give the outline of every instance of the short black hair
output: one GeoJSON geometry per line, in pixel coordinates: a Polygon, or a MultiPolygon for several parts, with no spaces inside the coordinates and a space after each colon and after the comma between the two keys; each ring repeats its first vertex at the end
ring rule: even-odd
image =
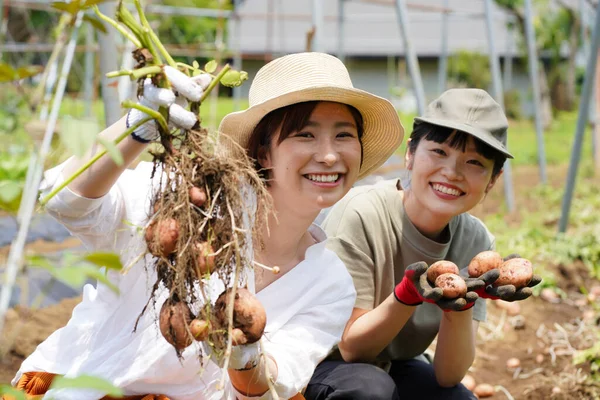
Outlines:
{"type": "Polygon", "coordinates": [[[446,143],[451,147],[465,152],[467,143],[470,136],[474,138],[477,153],[485,158],[493,161],[494,165],[491,178],[495,178],[501,171],[507,158],[506,155],[477,138],[465,132],[451,128],[430,124],[425,122],[421,122],[414,125],[408,144],[408,149],[412,155],[414,154],[422,138],[441,144],[446,143]]]}

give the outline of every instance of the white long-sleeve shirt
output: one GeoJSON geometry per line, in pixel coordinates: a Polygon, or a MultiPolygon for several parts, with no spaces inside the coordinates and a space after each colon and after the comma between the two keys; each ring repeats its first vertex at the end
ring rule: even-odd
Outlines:
{"type": "MultiPolygon", "coordinates": [[[[104,378],[122,389],[126,395],[154,393],[166,395],[173,400],[234,399],[236,394],[227,380],[224,391],[217,391],[216,386],[222,376],[221,368],[206,359],[202,366],[198,356],[198,344],[194,343],[183,352],[183,360],[178,360],[174,348],[162,337],[156,318],[167,294],[159,291],[156,303],[150,302],[134,333],[133,328],[136,320],[150,297],[156,275],[149,256],[138,261],[125,276],[116,271],[107,271],[108,277],[119,289],[118,295],[102,284],[84,286],[82,303],[76,306],[68,324],[48,337],[24,362],[13,380],[14,385],[25,372],[42,371],[73,377],[85,374],[104,378]]],[[[314,224],[309,231],[318,242],[307,249],[304,261],[257,294],[267,313],[267,324],[263,338],[264,350],[277,361],[278,373],[275,387],[280,397],[291,398],[306,386],[316,366],[339,341],[354,304],[356,295],[350,275],[337,255],[325,247],[325,233],[314,224]]],[[[90,250],[112,251],[120,255],[123,265],[127,265],[146,250],[141,229],[147,221],[152,190],[158,187],[158,176],[151,180],[152,164],[140,163],[135,170],[126,170],[107,194],[99,199],[84,198],[67,189],[63,190],[47,204],[47,211],[60,222],[90,250]]],[[[106,395],[98,390],[70,390],[49,391],[45,399],[51,396],[65,400],[96,400],[106,395]]],[[[42,190],[43,196],[63,181],[62,164],[46,172],[42,190]]],[[[219,280],[211,282],[218,296],[223,289],[219,280]]],[[[271,398],[269,392],[260,398],[271,398]]]]}

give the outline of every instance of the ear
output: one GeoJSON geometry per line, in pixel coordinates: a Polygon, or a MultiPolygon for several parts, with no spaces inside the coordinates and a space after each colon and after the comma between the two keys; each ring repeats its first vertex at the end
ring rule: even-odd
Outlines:
{"type": "MultiPolygon", "coordinates": [[[[412,170],[413,164],[413,160],[414,156],[410,151],[408,146],[407,146],[405,154],[405,166],[407,170],[412,170]]],[[[408,139],[407,144],[411,142],[409,141],[412,139],[408,139]]]]}
{"type": "Polygon", "coordinates": [[[486,196],[487,194],[494,186],[498,180],[502,175],[503,174],[503,170],[500,170],[500,171],[495,177],[491,179],[486,188],[485,192],[486,196]]]}
{"type": "Polygon", "coordinates": [[[266,169],[271,168],[271,157],[270,152],[267,146],[261,146],[258,151],[258,155],[257,160],[261,167],[266,169]]]}

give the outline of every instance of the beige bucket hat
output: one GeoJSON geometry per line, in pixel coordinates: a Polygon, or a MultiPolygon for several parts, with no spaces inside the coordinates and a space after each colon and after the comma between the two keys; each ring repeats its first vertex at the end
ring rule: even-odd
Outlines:
{"type": "Polygon", "coordinates": [[[513,159],[512,155],[507,148],[508,121],[502,108],[487,92],[481,89],[467,88],[448,89],[429,104],[423,115],[414,119],[415,126],[422,122],[458,130],[469,134],[479,139],[502,153],[507,157],[513,159]]]}
{"type": "Polygon", "coordinates": [[[404,135],[404,130],[394,106],[385,99],[353,87],[348,71],[342,62],[337,58],[328,54],[315,52],[306,52],[287,55],[270,62],[260,69],[253,80],[249,93],[249,109],[228,114],[221,122],[219,131],[227,135],[244,148],[247,148],[249,139],[253,130],[263,117],[270,112],[279,108],[293,104],[309,101],[326,101],[337,102],[353,106],[361,113],[364,123],[364,133],[362,138],[363,160],[359,175],[359,179],[364,177],[384,163],[400,145],[404,135]]]}

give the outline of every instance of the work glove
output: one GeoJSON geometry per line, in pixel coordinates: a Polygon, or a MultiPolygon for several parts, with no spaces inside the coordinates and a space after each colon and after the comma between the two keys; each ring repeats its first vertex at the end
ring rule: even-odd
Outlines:
{"type": "Polygon", "coordinates": [[[444,311],[463,311],[473,307],[475,302],[479,296],[476,291],[495,281],[498,277],[498,270],[490,271],[478,278],[467,278],[465,281],[467,288],[467,292],[464,298],[448,299],[443,298],[443,292],[441,288],[434,287],[427,279],[427,271],[429,267],[425,262],[416,262],[407,267],[402,281],[395,287],[394,294],[397,300],[405,305],[414,306],[427,302],[438,306],[444,311]]]}
{"type": "MultiPolygon", "coordinates": [[[[145,78],[143,86],[143,93],[138,99],[139,104],[155,110],[162,106],[169,108],[168,128],[192,129],[198,122],[197,116],[192,112],[186,110],[188,100],[194,102],[198,102],[213,78],[208,74],[201,74],[193,77],[189,77],[175,68],[164,65],[163,70],[171,86],[171,89],[155,87],[150,78],[145,78]]],[[[143,124],[132,133],[131,137],[140,142],[145,143],[156,141],[160,138],[158,125],[154,119],[143,124]]],[[[148,116],[148,115],[137,109],[133,108],[128,111],[126,120],[127,128],[132,126],[148,116]]]]}
{"type": "MultiPolygon", "coordinates": [[[[542,279],[539,275],[534,274],[529,284],[525,287],[517,289],[514,285],[505,285],[494,287],[489,284],[477,290],[479,297],[493,300],[497,300],[499,299],[510,302],[524,300],[532,295],[532,288],[540,283],[542,279]]],[[[512,254],[502,259],[504,262],[514,258],[521,258],[520,254],[512,254]]]]}
{"type": "MultiPolygon", "coordinates": [[[[229,360],[228,369],[245,370],[255,368],[259,363],[261,351],[260,342],[254,342],[256,343],[241,345],[233,345],[231,355],[229,360]]],[[[205,342],[203,344],[204,354],[211,357],[220,367],[224,367],[224,359],[215,357],[211,347],[205,342]]]]}

